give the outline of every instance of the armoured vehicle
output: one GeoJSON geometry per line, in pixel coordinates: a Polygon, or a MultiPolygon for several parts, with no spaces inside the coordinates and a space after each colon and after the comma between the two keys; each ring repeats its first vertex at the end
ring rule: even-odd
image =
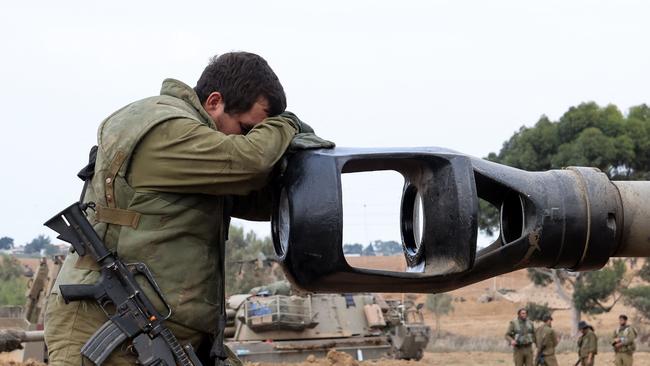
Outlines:
{"type": "Polygon", "coordinates": [[[402,359],[421,359],[431,333],[430,327],[424,324],[420,305],[415,307],[413,303],[403,304],[399,301],[385,301],[380,295],[368,294],[315,294],[299,296],[286,294],[265,294],[261,292],[256,295],[234,295],[227,299],[227,326],[226,330],[227,344],[243,361],[260,362],[302,362],[309,355],[323,357],[332,348],[349,354],[358,360],[392,357],[402,359]]]}

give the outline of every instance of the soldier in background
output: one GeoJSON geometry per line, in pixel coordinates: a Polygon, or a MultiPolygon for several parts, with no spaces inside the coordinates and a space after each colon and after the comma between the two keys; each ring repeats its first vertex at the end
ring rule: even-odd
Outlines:
{"type": "Polygon", "coordinates": [[[619,322],[620,326],[614,331],[613,335],[612,346],[614,347],[615,357],[615,365],[620,366],[633,366],[633,354],[635,350],[635,339],[637,334],[636,330],[627,323],[628,317],[623,314],[619,316],[619,322]]]}
{"type": "Polygon", "coordinates": [[[522,308],[518,310],[516,319],[510,321],[505,337],[506,339],[513,348],[513,357],[515,366],[533,366],[533,359],[534,357],[532,347],[533,343],[536,343],[534,327],[532,321],[528,320],[526,309],[522,308]]]}
{"type": "Polygon", "coordinates": [[[552,328],[552,323],[553,319],[550,314],[547,314],[542,317],[544,324],[535,331],[537,354],[535,365],[540,366],[559,366],[555,355],[555,349],[558,343],[558,338],[556,333],[552,328]]]}
{"type": "Polygon", "coordinates": [[[578,345],[579,360],[579,364],[583,366],[593,366],[595,363],[595,356],[597,353],[597,344],[598,342],[597,337],[592,326],[591,326],[584,321],[579,321],[578,327],[581,333],[577,343],[578,345]]]}

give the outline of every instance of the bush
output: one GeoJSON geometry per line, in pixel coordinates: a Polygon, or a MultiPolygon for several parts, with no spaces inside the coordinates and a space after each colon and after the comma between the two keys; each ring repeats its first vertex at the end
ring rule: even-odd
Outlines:
{"type": "Polygon", "coordinates": [[[11,305],[24,305],[25,301],[25,295],[27,279],[21,274],[23,274],[22,265],[14,258],[3,254],[0,259],[0,306],[11,305]]]}

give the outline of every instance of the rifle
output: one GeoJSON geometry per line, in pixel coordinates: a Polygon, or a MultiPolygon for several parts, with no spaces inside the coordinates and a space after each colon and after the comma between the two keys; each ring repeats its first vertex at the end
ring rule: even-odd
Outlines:
{"type": "Polygon", "coordinates": [[[101,365],[115,348],[127,340],[132,340],[132,345],[137,352],[139,364],[147,366],[202,366],[190,344],[182,346],[163,322],[171,316],[171,309],[145,263],[125,264],[105,246],[86,217],[85,210],[94,207],[94,203],[83,204],[77,201],[47,221],[45,225],[58,233],[58,238],[71,244],[79,256],[90,255],[101,267],[100,278],[97,283],[90,285],[59,285],[60,292],[65,302],[85,300],[95,300],[108,316],[109,320],[93,334],[81,349],[81,354],[96,365],[101,365]],[[144,276],[166,309],[167,315],[161,315],[136,281],[135,276],[144,276]],[[108,313],[114,306],[114,314],[108,313]]]}

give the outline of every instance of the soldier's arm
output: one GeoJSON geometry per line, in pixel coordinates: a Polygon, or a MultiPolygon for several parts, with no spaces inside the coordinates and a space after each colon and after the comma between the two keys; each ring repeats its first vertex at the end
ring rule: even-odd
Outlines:
{"type": "Polygon", "coordinates": [[[129,179],[134,189],[180,193],[195,193],[215,195],[245,195],[262,188],[268,183],[268,176],[289,145],[297,130],[296,126],[290,119],[282,117],[272,117],[257,125],[245,135],[226,135],[190,119],[178,119],[165,122],[154,128],[143,138],[133,157],[129,179]]]}
{"type": "Polygon", "coordinates": [[[271,217],[272,207],[271,186],[267,186],[262,189],[251,193],[245,196],[233,196],[234,200],[234,204],[231,212],[231,216],[247,220],[258,221],[269,221],[271,217]]]}
{"type": "Polygon", "coordinates": [[[508,343],[509,343],[515,340],[513,336],[515,332],[514,329],[514,325],[511,321],[508,326],[507,330],[505,334],[505,338],[508,343]]]}
{"type": "Polygon", "coordinates": [[[552,329],[551,328],[550,335],[551,343],[553,348],[557,347],[557,346],[559,343],[559,338],[556,332],[552,329]]]}
{"type": "Polygon", "coordinates": [[[588,343],[586,347],[589,354],[592,356],[596,353],[597,349],[597,339],[594,333],[590,333],[592,334],[587,338],[588,343]]]}
{"type": "Polygon", "coordinates": [[[537,342],[536,331],[534,327],[534,325],[532,325],[532,340],[535,345],[537,342]]]}

